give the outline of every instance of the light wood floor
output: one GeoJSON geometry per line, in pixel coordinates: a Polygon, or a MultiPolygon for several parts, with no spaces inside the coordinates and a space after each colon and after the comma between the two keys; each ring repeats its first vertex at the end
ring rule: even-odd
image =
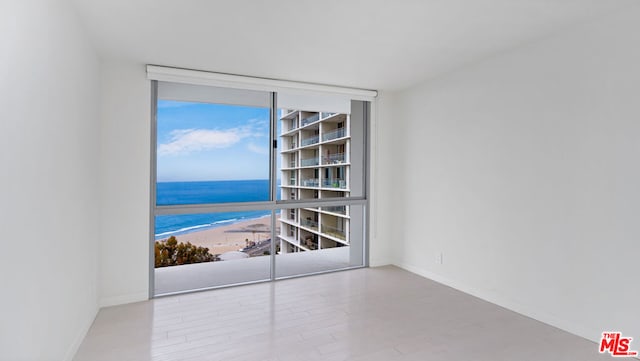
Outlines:
{"type": "Polygon", "coordinates": [[[155,299],[150,301],[102,309],[75,357],[75,361],[214,360],[236,361],[243,360],[328,360],[406,361],[415,360],[568,361],[611,360],[608,356],[598,355],[596,344],[394,267],[384,267],[348,271],[155,299]]]}

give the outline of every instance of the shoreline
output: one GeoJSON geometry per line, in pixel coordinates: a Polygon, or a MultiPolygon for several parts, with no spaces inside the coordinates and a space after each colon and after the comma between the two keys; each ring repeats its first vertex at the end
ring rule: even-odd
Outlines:
{"type": "MultiPolygon", "coordinates": [[[[187,233],[174,235],[178,242],[189,242],[197,246],[209,248],[209,252],[214,255],[232,251],[237,251],[247,246],[247,241],[254,242],[259,242],[270,238],[271,220],[271,215],[267,215],[257,218],[248,219],[233,223],[202,230],[198,229],[187,233]]],[[[280,225],[278,221],[280,215],[276,215],[276,234],[279,234],[279,229],[280,225]]],[[[168,239],[172,235],[166,235],[168,236],[156,239],[157,242],[168,239]]]]}
{"type": "Polygon", "coordinates": [[[209,224],[203,224],[184,228],[174,231],[169,231],[154,235],[155,241],[162,241],[167,239],[172,236],[176,237],[181,236],[195,232],[203,231],[225,227],[246,222],[256,220],[263,218],[270,217],[268,213],[267,215],[251,218],[238,219],[236,218],[229,220],[216,221],[216,222],[209,224]]]}

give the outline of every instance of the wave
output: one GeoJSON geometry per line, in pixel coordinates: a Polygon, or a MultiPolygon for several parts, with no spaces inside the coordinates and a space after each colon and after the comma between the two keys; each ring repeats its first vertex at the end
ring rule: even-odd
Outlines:
{"type": "Polygon", "coordinates": [[[183,228],[176,230],[155,234],[156,237],[162,237],[162,236],[174,234],[184,232],[191,230],[208,227],[209,227],[213,224],[205,224],[203,225],[199,225],[188,227],[183,228]]]}
{"type": "Polygon", "coordinates": [[[217,221],[210,223],[186,227],[175,230],[168,231],[160,233],[154,235],[156,239],[165,237],[166,236],[176,235],[188,233],[193,230],[207,228],[215,228],[224,225],[231,224],[246,220],[253,219],[252,217],[242,217],[240,218],[236,218],[228,219],[217,221]]]}
{"type": "Polygon", "coordinates": [[[211,225],[222,224],[231,223],[235,222],[239,220],[238,218],[233,218],[233,219],[217,221],[210,224],[211,225]]]}

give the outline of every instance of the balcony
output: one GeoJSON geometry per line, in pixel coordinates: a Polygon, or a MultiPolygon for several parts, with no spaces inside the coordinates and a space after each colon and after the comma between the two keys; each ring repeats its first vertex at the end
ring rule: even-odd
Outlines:
{"type": "Polygon", "coordinates": [[[328,188],[346,189],[346,181],[343,179],[324,179],[322,183],[323,187],[328,188]]]}
{"type": "Polygon", "coordinates": [[[319,141],[319,136],[312,136],[314,137],[305,138],[301,140],[301,146],[306,146],[318,143],[319,141]]]}
{"type": "Polygon", "coordinates": [[[301,186],[306,187],[318,187],[319,185],[319,181],[316,177],[315,179],[303,179],[301,182],[301,186]]]}
{"type": "Polygon", "coordinates": [[[317,114],[312,115],[312,116],[302,119],[301,124],[302,127],[306,126],[319,120],[321,115],[317,114]]]}
{"type": "Polygon", "coordinates": [[[321,114],[321,118],[327,118],[332,116],[338,113],[324,112],[322,112],[321,114]]]}
{"type": "Polygon", "coordinates": [[[289,167],[291,168],[295,168],[296,166],[296,162],[295,160],[291,160],[289,163],[289,167]]]}
{"type": "Polygon", "coordinates": [[[297,222],[297,218],[295,213],[293,213],[289,212],[287,215],[286,219],[287,219],[292,222],[295,223],[297,222]]]}
{"type": "Polygon", "coordinates": [[[294,130],[298,129],[298,121],[297,117],[290,121],[289,126],[288,132],[294,131],[294,130]]]}
{"type": "Polygon", "coordinates": [[[298,129],[299,128],[297,123],[295,121],[293,124],[287,123],[283,123],[282,128],[282,134],[287,134],[292,133],[298,129]]]}
{"type": "Polygon", "coordinates": [[[340,164],[345,163],[345,159],[346,159],[345,153],[335,153],[337,154],[333,154],[323,157],[323,165],[338,164],[340,164]]]}
{"type": "Polygon", "coordinates": [[[325,141],[329,141],[331,140],[340,138],[345,137],[346,133],[345,128],[338,128],[338,129],[323,134],[322,136],[322,140],[325,141]]]}
{"type": "Polygon", "coordinates": [[[325,234],[332,237],[343,240],[346,240],[346,235],[345,231],[331,226],[325,225],[323,224],[321,229],[321,233],[325,234]]]}
{"type": "Polygon", "coordinates": [[[318,242],[315,240],[311,238],[306,238],[303,242],[302,240],[300,246],[307,249],[311,251],[319,249],[318,248],[318,242]]]}
{"type": "Polygon", "coordinates": [[[319,165],[319,161],[318,158],[317,158],[313,157],[315,158],[301,159],[301,167],[304,167],[315,166],[319,165]]]}
{"type": "Polygon", "coordinates": [[[294,186],[296,185],[296,180],[295,178],[291,178],[289,182],[289,185],[294,186]]]}

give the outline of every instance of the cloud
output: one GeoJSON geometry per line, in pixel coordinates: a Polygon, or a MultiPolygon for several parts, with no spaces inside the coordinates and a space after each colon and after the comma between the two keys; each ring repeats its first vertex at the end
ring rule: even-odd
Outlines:
{"type": "Polygon", "coordinates": [[[249,151],[262,155],[268,155],[269,153],[269,151],[267,147],[263,147],[256,145],[253,143],[249,143],[247,147],[249,151]]]}
{"type": "Polygon", "coordinates": [[[269,135],[270,124],[268,119],[261,119],[253,118],[248,120],[248,124],[245,129],[250,132],[251,132],[251,136],[256,137],[268,137],[269,135]]]}
{"type": "Polygon", "coordinates": [[[248,123],[253,126],[261,128],[268,128],[270,122],[269,119],[261,118],[252,118],[248,120],[248,123]]]}
{"type": "Polygon", "coordinates": [[[233,128],[235,129],[223,130],[195,129],[187,129],[175,130],[170,133],[171,138],[169,142],[158,145],[158,155],[173,155],[188,154],[194,152],[230,147],[249,135],[246,129],[240,128],[233,128]]]}

